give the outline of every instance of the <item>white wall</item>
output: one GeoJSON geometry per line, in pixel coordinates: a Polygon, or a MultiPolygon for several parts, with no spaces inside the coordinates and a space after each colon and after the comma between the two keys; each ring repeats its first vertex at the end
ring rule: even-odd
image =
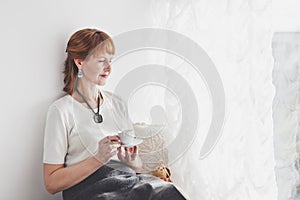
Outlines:
{"type": "Polygon", "coordinates": [[[33,0],[25,1],[5,0],[0,2],[0,20],[1,28],[0,47],[2,77],[0,81],[1,89],[1,133],[0,148],[1,162],[0,171],[1,175],[0,186],[0,199],[11,200],[23,199],[34,200],[60,199],[60,195],[52,196],[47,194],[43,186],[42,169],[42,155],[43,133],[46,111],[50,103],[60,95],[63,84],[62,79],[62,67],[65,56],[65,47],[68,39],[75,30],[86,27],[96,27],[113,35],[139,27],[149,26],[148,21],[148,1],[133,0],[127,1],[100,1],[96,0],[88,1],[71,0],[65,1],[43,1],[33,0]]]}
{"type": "Polygon", "coordinates": [[[300,11],[299,13],[300,7],[300,1],[298,0],[273,0],[273,28],[275,32],[299,32],[300,30],[300,11]]]}

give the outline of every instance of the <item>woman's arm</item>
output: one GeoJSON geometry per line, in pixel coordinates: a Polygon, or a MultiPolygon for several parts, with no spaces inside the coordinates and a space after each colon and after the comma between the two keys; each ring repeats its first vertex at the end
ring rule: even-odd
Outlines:
{"type": "Polygon", "coordinates": [[[69,188],[75,185],[85,179],[99,168],[109,161],[111,157],[115,156],[117,153],[117,148],[120,147],[119,136],[107,136],[98,142],[98,151],[96,155],[85,160],[77,164],[70,166],[65,168],[63,164],[44,164],[44,183],[46,188],[49,193],[54,194],[61,191],[69,188]]]}
{"type": "Polygon", "coordinates": [[[64,167],[64,165],[62,164],[44,164],[44,183],[46,188],[49,193],[54,194],[61,191],[69,188],[80,182],[96,171],[99,168],[104,165],[102,163],[98,161],[95,157],[91,157],[77,164],[73,165],[69,167],[64,167]]]}

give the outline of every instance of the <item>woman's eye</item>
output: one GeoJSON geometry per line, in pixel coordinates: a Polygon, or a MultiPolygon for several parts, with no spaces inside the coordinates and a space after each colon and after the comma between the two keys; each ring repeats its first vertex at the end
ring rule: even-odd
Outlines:
{"type": "Polygon", "coordinates": [[[103,60],[99,60],[100,63],[104,63],[106,61],[109,63],[112,63],[112,60],[103,60]]]}

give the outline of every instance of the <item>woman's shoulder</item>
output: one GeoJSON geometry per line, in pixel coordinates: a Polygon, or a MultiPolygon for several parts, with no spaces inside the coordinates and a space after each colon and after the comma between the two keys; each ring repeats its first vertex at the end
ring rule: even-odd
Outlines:
{"type": "Polygon", "coordinates": [[[60,111],[64,111],[70,108],[70,106],[72,106],[71,96],[69,95],[65,95],[61,97],[60,97],[50,104],[49,109],[55,109],[53,108],[60,110],[60,111]]]}

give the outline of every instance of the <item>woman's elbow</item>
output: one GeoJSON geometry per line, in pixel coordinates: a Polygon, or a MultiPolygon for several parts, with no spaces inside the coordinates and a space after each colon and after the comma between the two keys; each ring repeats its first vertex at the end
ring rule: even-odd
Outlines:
{"type": "Polygon", "coordinates": [[[56,165],[48,164],[44,164],[44,183],[45,189],[46,189],[48,193],[52,194],[52,195],[57,193],[61,191],[60,184],[58,180],[56,175],[55,174],[56,171],[64,167],[62,166],[64,165],[56,165]]]}
{"type": "Polygon", "coordinates": [[[58,193],[53,190],[46,188],[48,193],[52,195],[57,194],[55,193],[58,193]]]}
{"type": "Polygon", "coordinates": [[[59,192],[58,188],[55,187],[54,184],[53,184],[49,181],[45,181],[45,187],[48,193],[52,194],[53,195],[59,192]]]}

